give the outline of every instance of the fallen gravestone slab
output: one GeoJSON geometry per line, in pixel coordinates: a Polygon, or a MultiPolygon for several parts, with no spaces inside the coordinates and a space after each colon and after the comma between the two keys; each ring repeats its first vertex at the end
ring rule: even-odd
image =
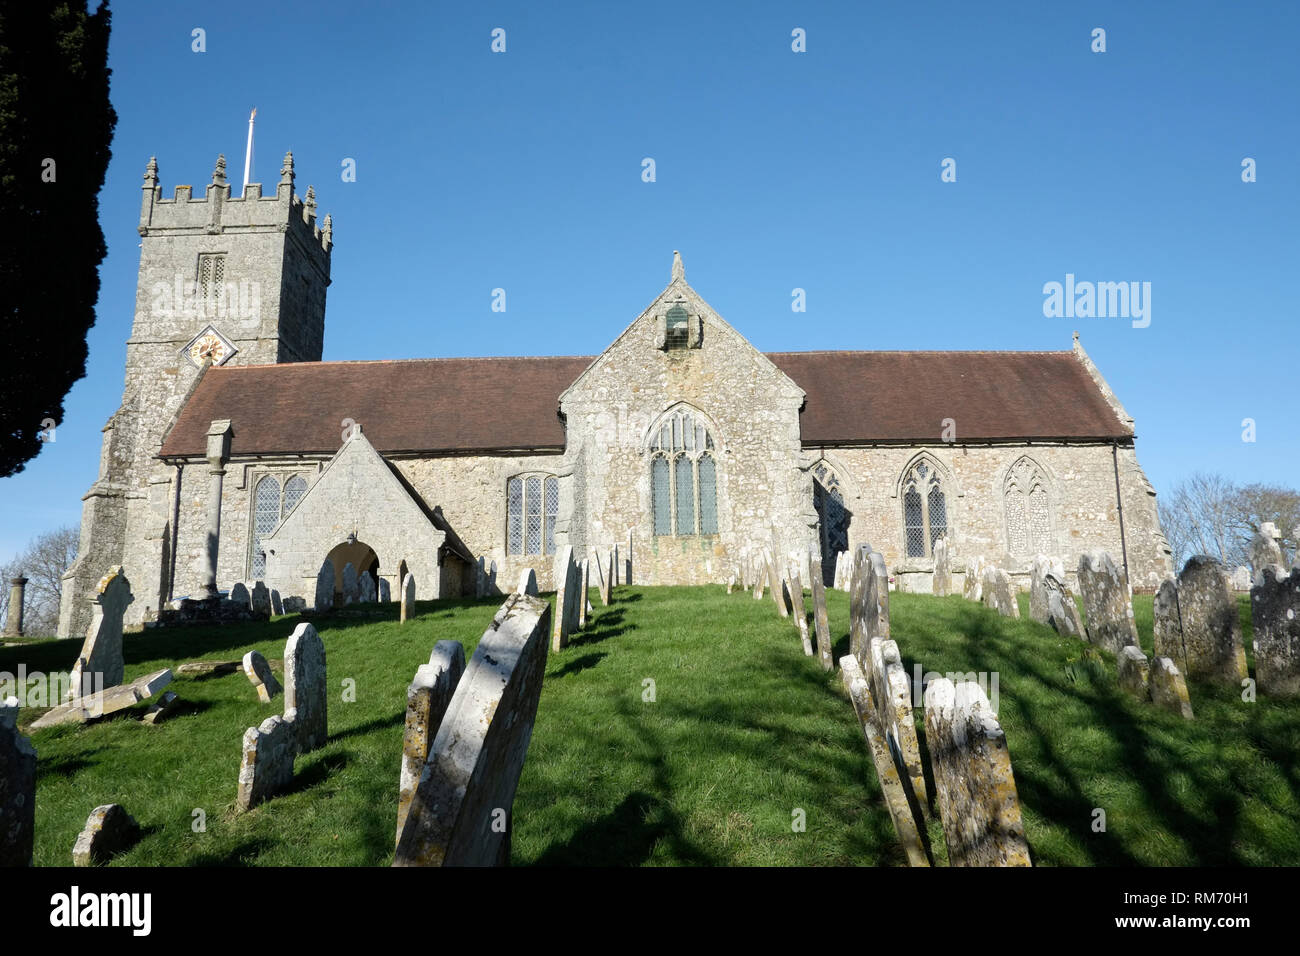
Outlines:
{"type": "Polygon", "coordinates": [[[169,668],[144,676],[129,684],[115,686],[95,694],[79,698],[51,709],[30,725],[33,730],[66,723],[84,723],[134,706],[152,695],[172,681],[173,675],[169,668]]]}
{"type": "Polygon", "coordinates": [[[465,668],[464,650],[459,641],[441,640],[433,647],[428,663],[418,668],[414,680],[408,688],[402,761],[399,779],[399,794],[396,839],[400,839],[412,799],[428,758],[430,747],[438,732],[465,668]]]}
{"type": "Polygon", "coordinates": [[[259,700],[263,703],[270,703],[273,698],[282,691],[281,685],[275,677],[270,666],[264,657],[259,651],[254,650],[247,653],[242,660],[242,665],[244,672],[257,691],[259,700]]]}
{"type": "Polygon", "coordinates": [[[243,665],[241,660],[233,661],[199,661],[189,662],[179,665],[176,669],[176,673],[180,675],[199,674],[224,674],[237,672],[242,670],[243,665]]]}
{"type": "Polygon", "coordinates": [[[137,843],[141,834],[138,824],[119,803],[97,806],[91,813],[72,850],[73,867],[86,867],[106,863],[113,857],[129,849],[137,843]]]}
{"type": "Polygon", "coordinates": [[[173,712],[179,704],[179,696],[169,691],[160,696],[158,704],[151,706],[142,719],[144,723],[153,725],[163,720],[173,712]]]}

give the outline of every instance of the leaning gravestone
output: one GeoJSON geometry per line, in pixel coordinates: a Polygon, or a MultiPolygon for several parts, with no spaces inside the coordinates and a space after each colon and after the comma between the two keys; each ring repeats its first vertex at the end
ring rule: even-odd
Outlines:
{"type": "Polygon", "coordinates": [[[1256,584],[1260,582],[1263,570],[1268,567],[1284,567],[1283,555],[1278,541],[1279,535],[1275,523],[1267,521],[1261,525],[1259,532],[1254,535],[1249,544],[1249,557],[1252,570],[1252,583],[1256,584]]]}
{"type": "Polygon", "coordinates": [[[1021,814],[1020,806],[1005,735],[979,683],[968,681],[955,685],[946,678],[933,679],[925,691],[925,715],[926,737],[934,775],[937,802],[951,866],[1031,866],[1021,814]]]}
{"type": "Polygon", "coordinates": [[[791,564],[789,575],[789,584],[793,616],[799,631],[803,650],[806,656],[813,656],[814,652],[810,637],[804,601],[803,588],[799,569],[796,564],[791,564]]]}
{"type": "Polygon", "coordinates": [[[342,602],[344,606],[358,602],[360,595],[358,572],[352,563],[348,562],[344,566],[342,576],[342,602]]]}
{"type": "Polygon", "coordinates": [[[1032,618],[1051,627],[1063,636],[1084,637],[1085,632],[1073,592],[1067,584],[1063,564],[1060,559],[1037,555],[1031,573],[1030,607],[1032,618]]]}
{"type": "Polygon", "coordinates": [[[963,587],[963,597],[968,600],[980,602],[982,598],[982,579],[984,567],[984,558],[977,556],[967,564],[964,576],[963,587]]]}
{"type": "Polygon", "coordinates": [[[1148,659],[1137,646],[1130,645],[1123,648],[1117,659],[1118,669],[1118,683],[1121,688],[1139,700],[1144,701],[1149,699],[1149,690],[1150,672],[1148,659]]]}
{"type": "Polygon", "coordinates": [[[399,616],[399,622],[404,623],[414,615],[415,605],[415,580],[412,574],[408,572],[402,583],[402,592],[399,616]]]}
{"type": "Polygon", "coordinates": [[[296,733],[291,722],[278,715],[266,718],[258,728],[247,728],[243,738],[243,751],[238,779],[237,806],[240,811],[247,811],[284,790],[292,783],[297,744],[296,733]]]}
{"type": "Polygon", "coordinates": [[[73,867],[86,867],[105,863],[113,857],[129,849],[139,841],[141,834],[140,826],[119,803],[97,806],[90,815],[83,829],[76,839],[72,852],[73,867]]]}
{"type": "Polygon", "coordinates": [[[579,579],[579,599],[577,603],[578,617],[578,629],[586,628],[587,621],[587,611],[589,587],[589,562],[585,559],[579,563],[578,575],[579,579]]]}
{"type": "Polygon", "coordinates": [[[30,865],[34,845],[36,753],[29,739],[18,732],[17,725],[19,701],[16,696],[0,701],[0,867],[25,867],[30,865]]]}
{"type": "Polygon", "coordinates": [[[934,568],[932,576],[932,594],[936,596],[947,596],[952,593],[951,570],[946,537],[940,537],[935,542],[933,547],[934,557],[934,568]]]}
{"type": "Polygon", "coordinates": [[[1162,582],[1153,598],[1153,643],[1154,657],[1170,657],[1181,670],[1186,670],[1186,658],[1179,607],[1178,588],[1174,579],[1167,579],[1162,582]]]}
{"type": "Polygon", "coordinates": [[[303,622],[298,625],[286,643],[284,662],[285,676],[285,716],[293,725],[296,735],[299,753],[306,753],[324,746],[327,740],[327,702],[326,655],[324,643],[311,623],[303,622]]]}
{"type": "Polygon", "coordinates": [[[1255,668],[1260,693],[1279,698],[1300,696],[1300,568],[1293,568],[1288,573],[1279,566],[1264,567],[1260,581],[1251,589],[1251,605],[1254,636],[1255,668]]]}
{"type": "Polygon", "coordinates": [[[875,586],[870,560],[870,544],[858,545],[852,565],[852,579],[850,583],[850,652],[861,664],[865,664],[870,638],[873,634],[876,609],[873,594],[875,586]]]}
{"type": "Polygon", "coordinates": [[[539,590],[535,570],[531,568],[526,568],[521,571],[520,578],[516,593],[537,596],[539,595],[539,590]]]}
{"type": "Polygon", "coordinates": [[[1015,589],[1008,574],[1005,570],[992,566],[984,568],[982,587],[982,603],[1006,617],[1019,618],[1020,614],[1015,589]]]}
{"type": "Polygon", "coordinates": [[[1178,605],[1188,676],[1236,687],[1248,676],[1247,666],[1236,599],[1229,589],[1224,566],[1217,560],[1201,554],[1189,559],[1179,575],[1177,589],[1178,605]]]}
{"type": "Polygon", "coordinates": [[[314,599],[314,610],[319,613],[323,613],[332,609],[334,600],[335,572],[333,562],[327,557],[323,562],[317,575],[314,599]]]}
{"type": "Polygon", "coordinates": [[[378,583],[377,597],[380,602],[387,603],[391,601],[391,585],[387,578],[381,577],[378,583]]]}
{"type": "Polygon", "coordinates": [[[768,584],[773,601],[777,608],[780,617],[785,618],[789,616],[786,589],[777,568],[775,558],[769,550],[765,555],[768,584]]]}
{"type": "Polygon", "coordinates": [[[1152,702],[1157,706],[1178,714],[1187,719],[1194,719],[1194,716],[1184,678],[1172,660],[1166,657],[1156,657],[1152,662],[1150,672],[1150,693],[1152,702]]]}
{"type": "Polygon", "coordinates": [[[255,581],[254,587],[250,593],[250,606],[255,615],[269,617],[272,612],[272,594],[263,581],[255,581]]]}
{"type": "Polygon", "coordinates": [[[400,839],[411,801],[427,760],[431,744],[436,736],[465,668],[464,648],[458,641],[442,640],[435,644],[428,663],[418,667],[414,680],[408,687],[402,762],[399,780],[399,795],[396,839],[400,839]]]}
{"type": "Polygon", "coordinates": [[[1138,644],[1137,635],[1127,578],[1108,553],[1101,550],[1095,550],[1081,555],[1078,570],[1078,580],[1085,608],[1087,637],[1089,642],[1118,655],[1123,647],[1138,644]]]}
{"type": "Polygon", "coordinates": [[[834,666],[827,615],[825,589],[820,559],[814,555],[810,559],[810,581],[814,610],[814,629],[820,663],[824,671],[831,671],[834,666]]]}
{"type": "Polygon", "coordinates": [[[542,599],[525,595],[510,595],[479,642],[455,692],[430,751],[408,811],[395,856],[394,866],[445,865],[502,865],[509,862],[509,816],[530,740],[547,659],[550,607],[542,599]]]}
{"type": "Polygon", "coordinates": [[[376,598],[376,588],[374,579],[369,572],[360,574],[358,590],[359,594],[358,599],[360,603],[373,603],[376,598]]]}
{"type": "Polygon", "coordinates": [[[279,616],[285,613],[284,604],[278,589],[271,589],[269,594],[270,600],[270,613],[276,616],[279,616]]]}
{"type": "Polygon", "coordinates": [[[248,587],[242,582],[236,582],[229,591],[228,600],[241,608],[251,608],[251,596],[248,587]]]}
{"type": "Polygon", "coordinates": [[[89,695],[121,683],[125,674],[122,649],[123,617],[126,609],[134,600],[129,583],[120,566],[115,566],[98,582],[95,595],[91,600],[93,608],[92,621],[88,629],[77,661],[72,670],[69,695],[70,699],[89,695]]]}
{"type": "Polygon", "coordinates": [[[244,672],[257,691],[259,700],[263,703],[269,703],[281,690],[281,686],[275,677],[269,664],[263,655],[258,650],[252,650],[245,655],[242,661],[242,665],[244,672]]]}
{"type": "Polygon", "coordinates": [[[870,645],[871,681],[873,696],[879,715],[879,726],[897,759],[905,782],[920,806],[925,806],[928,800],[912,706],[912,687],[902,663],[896,642],[891,639],[873,638],[870,645]]]}

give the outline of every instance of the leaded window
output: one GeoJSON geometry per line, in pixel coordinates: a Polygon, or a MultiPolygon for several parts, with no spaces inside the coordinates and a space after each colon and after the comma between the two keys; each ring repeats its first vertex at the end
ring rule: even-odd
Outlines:
{"type": "Polygon", "coordinates": [[[254,581],[264,579],[266,572],[266,550],[263,541],[304,497],[308,487],[307,478],[296,474],[287,476],[282,489],[279,476],[267,474],[258,479],[254,485],[253,499],[252,532],[249,537],[248,577],[254,581]]]}
{"type": "Polygon", "coordinates": [[[306,493],[307,485],[306,479],[299,475],[294,475],[285,483],[283,495],[283,503],[282,514],[287,516],[298,503],[306,493]]]}
{"type": "Polygon", "coordinates": [[[555,553],[555,527],[558,519],[559,503],[558,479],[554,476],[540,475],[511,477],[507,483],[507,553],[513,555],[528,555],[551,554],[555,553]]]}
{"type": "Polygon", "coordinates": [[[689,345],[689,315],[681,305],[675,305],[666,312],[666,332],[665,347],[670,350],[675,349],[686,349],[689,345]]]}
{"type": "Polygon", "coordinates": [[[1009,469],[1004,487],[1004,500],[1008,537],[1008,553],[1014,557],[1029,558],[1040,553],[1051,553],[1050,505],[1045,477],[1037,464],[1027,457],[1022,457],[1009,469]]]}
{"type": "Polygon", "coordinates": [[[940,474],[931,462],[923,460],[916,463],[908,472],[902,485],[903,515],[906,553],[908,557],[917,558],[933,557],[933,544],[948,532],[947,499],[940,474]]]}
{"type": "Polygon", "coordinates": [[[824,580],[828,586],[833,584],[835,557],[838,553],[848,550],[848,532],[851,515],[846,507],[839,478],[823,459],[813,469],[813,490],[814,508],[819,518],[819,532],[824,580]]]}
{"type": "Polygon", "coordinates": [[[706,426],[689,409],[682,409],[669,416],[659,427],[651,446],[651,496],[653,529],[656,536],[718,534],[717,469],[713,439],[706,426]]]}

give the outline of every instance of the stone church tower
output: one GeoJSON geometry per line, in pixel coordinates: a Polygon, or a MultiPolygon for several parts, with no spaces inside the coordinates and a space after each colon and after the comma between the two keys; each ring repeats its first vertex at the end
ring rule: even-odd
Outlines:
{"type": "Polygon", "coordinates": [[[286,155],[275,191],[263,197],[261,184],[249,183],[241,197],[232,197],[221,156],[202,197],[193,197],[191,185],[176,185],[173,198],[163,199],[156,161],[151,158],[145,171],[139,228],[141,255],[132,332],[128,342],[122,404],[105,425],[98,477],[84,497],[78,559],[65,575],[58,636],[81,636],[90,620],[89,596],[106,567],[122,564],[137,598],[126,614],[128,625],[152,619],[170,597],[172,528],[183,499],[206,494],[207,469],[167,465],[155,457],[181,408],[209,367],[320,361],[322,355],[326,293],[330,280],[332,229],[329,215],[317,226],[315,192],[310,186],[304,198],[294,194],[293,154],[286,155]]]}

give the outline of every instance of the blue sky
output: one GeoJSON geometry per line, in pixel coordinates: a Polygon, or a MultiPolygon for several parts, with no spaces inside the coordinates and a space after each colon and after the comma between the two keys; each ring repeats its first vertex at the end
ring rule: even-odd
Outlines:
{"type": "Polygon", "coordinates": [[[1139,459],[1162,493],[1195,470],[1217,470],[1239,481],[1296,482],[1300,437],[1295,418],[1300,187],[1296,179],[1299,5],[1180,3],[1005,4],[583,3],[118,3],[114,6],[112,98],[120,118],[100,210],[108,247],[86,378],[74,386],[58,436],[22,474],[1,483],[0,561],[41,531],[80,520],[80,498],[96,476],[101,428],[120,401],[137,272],[140,181],[149,155],[157,155],[165,196],[180,182],[203,188],[220,151],[239,180],[249,108],[258,107],[255,181],[274,184],[284,151],[294,150],[300,193],[314,183],[322,213],[333,213],[335,245],[325,333],[325,359],[598,353],[668,282],[672,250],[681,249],[691,285],[760,349],[1068,349],[1073,328],[1137,422],[1139,459]],[[1138,330],[1125,318],[1044,318],[1044,282],[1078,280],[1151,282],[1151,325],[1138,330]],[[791,289],[806,289],[807,313],[791,313],[791,289]],[[1258,182],[1241,182],[1242,158],[1256,159],[1258,182]],[[491,313],[492,289],[506,289],[507,313],[491,313]],[[940,182],[941,161],[956,159],[957,182],[940,182]],[[491,53],[491,31],[506,30],[506,53],[491,53]],[[807,53],[791,52],[793,29],[806,30],[807,53]],[[191,52],[193,28],[206,30],[206,53],[191,52]],[[1106,29],[1106,53],[1090,51],[1095,27],[1106,29]],[[1242,442],[1242,419],[1256,420],[1256,442],[1242,442]],[[356,182],[340,181],[344,159],[356,160],[356,182]],[[655,159],[656,182],[642,182],[643,158],[655,159]]]}

